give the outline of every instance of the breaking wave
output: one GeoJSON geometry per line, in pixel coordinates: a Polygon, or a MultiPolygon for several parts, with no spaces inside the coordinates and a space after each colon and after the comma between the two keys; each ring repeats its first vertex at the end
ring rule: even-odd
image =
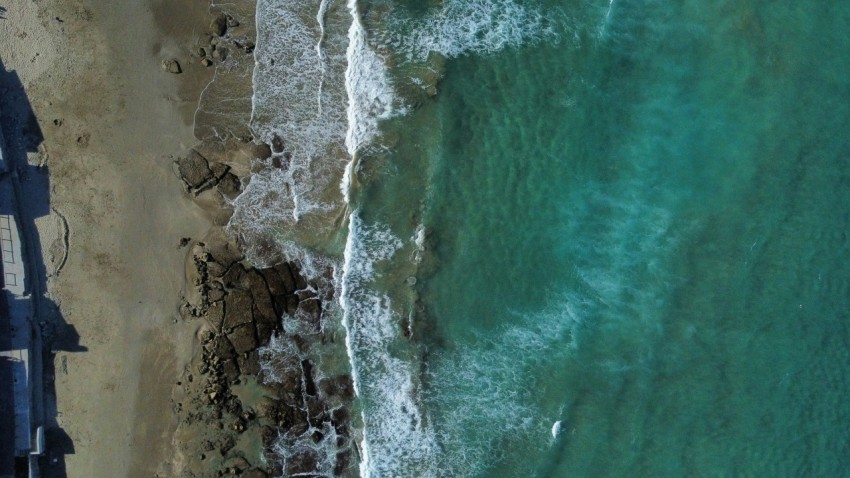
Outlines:
{"type": "Polygon", "coordinates": [[[346,344],[351,361],[355,390],[364,402],[362,417],[364,425],[360,469],[362,477],[379,476],[437,476],[433,468],[437,442],[421,411],[419,400],[420,386],[417,382],[416,372],[418,365],[414,352],[400,334],[399,319],[389,296],[375,289],[373,281],[379,278],[378,266],[393,259],[403,242],[381,225],[366,225],[355,212],[350,217],[348,242],[346,246],[340,300],[343,311],[343,323],[347,333],[346,344]]]}
{"type": "MultiPolygon", "coordinates": [[[[395,10],[367,25],[383,25],[375,31],[367,29],[358,1],[258,0],[251,126],[256,138],[271,146],[271,158],[255,160],[250,181],[235,201],[228,230],[239,237],[251,262],[265,266],[282,259],[297,261],[303,274],[323,291],[334,290],[340,311],[329,310],[322,320],[341,320],[346,333],[345,343],[362,415],[360,447],[360,476],[465,476],[480,468],[493,438],[536,427],[535,412],[517,396],[502,402],[500,410],[495,403],[480,403],[472,388],[448,386],[454,375],[501,384],[508,372],[485,350],[472,349],[462,359],[468,368],[453,368],[455,357],[438,358],[432,371],[424,373],[422,353],[403,336],[398,307],[380,284],[382,266],[405,257],[396,257],[406,243],[379,224],[366,224],[357,211],[350,213],[359,157],[381,143],[381,122],[409,111],[395,88],[386,58],[398,54],[413,62],[426,61],[432,52],[450,58],[469,53],[491,53],[526,42],[557,37],[544,14],[509,0],[447,0],[426,17],[415,21],[395,10]],[[478,411],[488,408],[497,414],[510,413],[522,418],[516,423],[495,425],[492,437],[460,446],[463,430],[478,411]],[[463,416],[428,417],[429,400],[456,401],[463,416]],[[342,261],[331,243],[340,239],[340,226],[348,225],[342,261]],[[435,383],[433,391],[424,390],[423,377],[435,383]],[[456,388],[455,396],[438,395],[456,388]]],[[[322,424],[315,424],[307,433],[293,436],[283,432],[272,450],[285,460],[300,454],[313,454],[319,475],[332,476],[337,437],[322,424]]],[[[305,353],[286,336],[274,339],[260,354],[266,379],[274,381],[306,359],[305,353]]],[[[519,330],[504,332],[505,347],[541,346],[519,330]]],[[[284,320],[285,336],[299,334],[297,317],[284,320]]],[[[413,246],[422,249],[423,229],[411,232],[413,246]]]]}
{"type": "Polygon", "coordinates": [[[447,0],[423,19],[413,19],[401,14],[390,21],[390,28],[383,34],[385,43],[415,61],[425,61],[431,53],[437,53],[446,57],[457,57],[468,53],[491,54],[510,47],[516,47],[525,43],[542,40],[557,40],[558,36],[553,19],[540,10],[526,7],[512,0],[447,0]]]}

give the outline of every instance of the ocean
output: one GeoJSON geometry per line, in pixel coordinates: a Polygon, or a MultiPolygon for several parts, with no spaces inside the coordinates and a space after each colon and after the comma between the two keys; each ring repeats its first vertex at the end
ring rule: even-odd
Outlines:
{"type": "MultiPolygon", "coordinates": [[[[232,223],[258,264],[285,255],[335,293],[336,305],[327,311],[323,326],[343,344],[320,360],[319,369],[351,371],[357,395],[354,416],[356,459],[347,474],[361,477],[846,476],[850,471],[850,240],[850,41],[850,5],[839,2],[614,0],[258,0],[252,129],[264,142],[283,141],[287,163],[258,172],[236,202],[232,223]]],[[[316,473],[330,477],[331,462],[316,473]]]]}

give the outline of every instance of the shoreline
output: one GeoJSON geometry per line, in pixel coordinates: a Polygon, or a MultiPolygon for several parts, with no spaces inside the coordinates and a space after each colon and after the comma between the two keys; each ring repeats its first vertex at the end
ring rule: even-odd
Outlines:
{"type": "MultiPolygon", "coordinates": [[[[153,332],[173,327],[175,293],[183,280],[175,273],[183,259],[174,245],[175,237],[198,234],[204,227],[204,219],[178,194],[167,156],[194,144],[191,127],[193,104],[191,86],[181,92],[181,81],[159,70],[160,57],[180,54],[181,44],[191,39],[191,31],[175,32],[169,36],[156,24],[147,3],[117,6],[55,1],[51,2],[20,2],[5,11],[0,30],[0,54],[5,72],[14,72],[32,111],[4,112],[18,116],[6,120],[24,124],[22,134],[33,140],[27,151],[26,164],[44,173],[23,180],[26,193],[46,195],[47,208],[29,211],[34,218],[33,258],[40,259],[36,278],[44,294],[34,298],[41,313],[37,319],[45,334],[45,433],[47,453],[42,460],[42,476],[150,476],[149,459],[159,465],[166,452],[158,441],[172,426],[172,417],[157,412],[169,399],[149,392],[159,383],[167,383],[177,371],[171,360],[162,368],[148,366],[150,356],[179,357],[181,329],[159,336],[153,332]]],[[[173,8],[169,15],[176,19],[206,16],[205,9],[173,8]]],[[[203,69],[185,72],[201,77],[203,69]]]]}
{"type": "Polygon", "coordinates": [[[203,477],[235,472],[252,478],[323,470],[339,476],[350,472],[354,448],[348,423],[353,391],[348,375],[328,377],[317,371],[312,350],[328,340],[321,326],[324,300],[292,263],[259,270],[248,264],[239,245],[226,238],[223,229],[232,213],[228,201],[235,198],[261,160],[276,168],[270,145],[255,144],[250,136],[253,54],[253,2],[243,1],[223,6],[195,4],[88,5],[82,1],[54,1],[11,8],[0,22],[0,53],[5,69],[20,75],[23,93],[33,106],[30,120],[44,132],[26,161],[43,169],[50,210],[34,219],[45,293],[34,298],[43,311],[38,318],[46,329],[47,455],[41,460],[43,476],[203,477]],[[261,369],[260,349],[270,343],[295,348],[298,360],[279,372],[261,369]],[[286,314],[303,323],[298,333],[284,332],[281,316],[286,314]],[[301,440],[326,444],[328,456],[313,456],[301,440]],[[267,451],[280,446],[292,448],[275,457],[267,451]]]}

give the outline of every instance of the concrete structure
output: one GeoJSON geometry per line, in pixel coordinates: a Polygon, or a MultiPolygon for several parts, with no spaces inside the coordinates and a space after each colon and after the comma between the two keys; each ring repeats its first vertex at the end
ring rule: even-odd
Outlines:
{"type": "Polygon", "coordinates": [[[38,456],[43,450],[43,430],[40,421],[42,393],[40,335],[33,325],[33,303],[27,280],[27,265],[19,213],[18,188],[15,170],[5,151],[6,147],[2,130],[0,126],[0,260],[2,291],[0,295],[0,478],[28,476],[33,477],[38,476],[38,456]]]}

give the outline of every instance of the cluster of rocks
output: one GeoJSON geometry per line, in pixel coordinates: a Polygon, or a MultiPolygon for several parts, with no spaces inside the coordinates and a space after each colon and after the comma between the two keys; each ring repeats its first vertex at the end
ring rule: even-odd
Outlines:
{"type": "MultiPolygon", "coordinates": [[[[341,348],[332,331],[326,330],[327,305],[332,303],[332,291],[323,292],[316,282],[307,280],[295,264],[283,262],[272,267],[254,267],[246,260],[239,244],[228,238],[221,227],[230,219],[232,201],[241,191],[255,159],[269,159],[276,150],[278,167],[286,167],[282,139],[276,138],[272,145],[254,144],[250,135],[218,135],[218,131],[207,140],[174,161],[174,170],[188,196],[215,224],[202,239],[181,238],[177,247],[186,248],[186,286],[179,312],[186,330],[192,330],[196,341],[192,359],[173,388],[172,403],[179,422],[175,439],[178,449],[179,477],[206,478],[235,475],[251,478],[274,476],[348,476],[356,474],[352,454],[356,452],[349,421],[354,392],[351,377],[322,371],[317,357],[326,356],[327,347],[341,348]]],[[[219,72],[237,69],[253,54],[255,32],[246,11],[237,9],[231,14],[215,11],[207,33],[191,46],[187,67],[220,65],[219,72]]],[[[165,60],[162,69],[176,73],[182,71],[180,63],[165,60]]]]}
{"type": "Polygon", "coordinates": [[[198,57],[201,64],[206,67],[213,65],[215,61],[222,62],[226,59],[230,51],[237,51],[252,55],[255,47],[253,40],[238,34],[235,30],[241,24],[238,20],[229,14],[219,13],[211,22],[208,35],[205,42],[199,45],[195,53],[198,57]]]}
{"type": "MultiPolygon", "coordinates": [[[[194,469],[186,472],[187,476],[210,477],[231,474],[254,477],[319,473],[323,476],[343,476],[349,471],[353,449],[349,424],[349,408],[354,397],[352,381],[348,375],[322,377],[310,357],[312,348],[327,340],[322,331],[323,302],[330,298],[317,295],[317,285],[306,280],[294,263],[283,263],[267,268],[256,268],[246,264],[238,245],[227,239],[219,228],[201,241],[188,244],[186,271],[188,285],[180,311],[183,321],[198,321],[199,353],[178,384],[174,402],[184,433],[185,453],[194,457],[194,469]],[[274,338],[288,342],[294,352],[281,359],[270,381],[262,369],[260,353],[274,338]],[[240,448],[239,443],[262,443],[265,449],[286,449],[285,453],[268,454],[261,464],[250,462],[251,450],[240,448]],[[298,324],[283,331],[282,316],[298,324]],[[239,388],[254,390],[240,398],[239,388]],[[242,439],[246,435],[254,435],[253,439],[242,439]]],[[[211,181],[208,175],[204,182],[194,182],[190,192],[211,181]]],[[[195,166],[200,165],[199,155],[191,155],[195,166]]]]}
{"type": "Polygon", "coordinates": [[[322,313],[321,301],[312,287],[307,283],[293,264],[285,263],[265,269],[257,269],[243,264],[241,255],[231,242],[212,248],[205,243],[197,243],[191,249],[189,256],[191,263],[187,272],[193,287],[181,309],[183,319],[204,318],[210,328],[219,338],[215,358],[224,362],[225,372],[232,380],[241,372],[255,375],[259,371],[256,349],[268,344],[274,334],[281,332],[282,327],[281,316],[297,316],[307,330],[319,332],[322,313]]]}
{"type": "Polygon", "coordinates": [[[241,191],[241,183],[238,177],[231,172],[230,166],[220,162],[209,162],[205,157],[195,150],[191,150],[187,156],[178,158],[176,162],[178,176],[182,179],[186,191],[195,196],[214,187],[224,196],[228,198],[234,198],[241,191]]]}

